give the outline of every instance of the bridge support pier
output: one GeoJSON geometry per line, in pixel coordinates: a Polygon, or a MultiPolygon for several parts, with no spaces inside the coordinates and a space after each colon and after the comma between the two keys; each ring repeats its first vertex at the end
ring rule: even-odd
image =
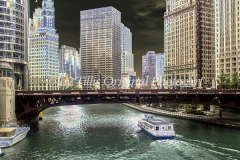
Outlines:
{"type": "Polygon", "coordinates": [[[211,112],[215,113],[215,109],[216,109],[215,105],[210,105],[210,112],[211,112]]]}
{"type": "Polygon", "coordinates": [[[210,112],[215,113],[215,116],[219,116],[221,119],[222,115],[222,109],[218,106],[214,105],[210,105],[210,112]]]}
{"type": "Polygon", "coordinates": [[[9,77],[0,77],[0,125],[6,122],[11,122],[16,123],[17,119],[16,121],[15,106],[15,95],[14,82],[13,78],[9,77]]]}

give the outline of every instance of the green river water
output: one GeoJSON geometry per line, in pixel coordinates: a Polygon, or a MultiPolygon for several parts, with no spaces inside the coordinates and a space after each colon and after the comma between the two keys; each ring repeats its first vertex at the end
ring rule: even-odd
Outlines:
{"type": "Polygon", "coordinates": [[[230,128],[186,120],[155,115],[157,117],[174,124],[176,135],[175,140],[162,140],[154,141],[143,133],[137,125],[137,121],[143,117],[144,113],[140,112],[119,104],[96,104],[92,105],[66,106],[49,108],[43,112],[43,119],[37,126],[32,126],[30,131],[25,139],[17,144],[9,148],[3,148],[2,150],[6,155],[0,159],[23,160],[116,160],[205,160],[235,160],[240,159],[240,138],[239,129],[230,128]]]}

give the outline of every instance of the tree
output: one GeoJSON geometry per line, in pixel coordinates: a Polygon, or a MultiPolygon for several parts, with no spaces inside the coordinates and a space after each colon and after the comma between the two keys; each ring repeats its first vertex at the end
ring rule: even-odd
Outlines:
{"type": "Polygon", "coordinates": [[[170,103],[169,106],[174,110],[178,110],[179,104],[175,103],[170,103]]]}
{"type": "Polygon", "coordinates": [[[222,73],[219,77],[220,81],[220,85],[222,89],[226,89],[229,88],[230,78],[228,75],[222,72],[222,73]]]}
{"type": "Polygon", "coordinates": [[[231,83],[231,89],[238,89],[239,85],[240,87],[240,82],[239,77],[237,72],[236,72],[232,74],[232,79],[230,85],[231,83]]]}
{"type": "Polygon", "coordinates": [[[199,108],[199,105],[197,104],[191,104],[191,108],[194,112],[195,111],[199,108]]]}
{"type": "Polygon", "coordinates": [[[231,81],[229,76],[228,76],[224,84],[226,90],[227,89],[231,89],[231,81]]]}

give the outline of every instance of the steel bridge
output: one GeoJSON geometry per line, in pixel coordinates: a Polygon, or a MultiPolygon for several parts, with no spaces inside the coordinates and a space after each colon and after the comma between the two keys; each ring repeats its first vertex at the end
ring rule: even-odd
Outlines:
{"type": "Polygon", "coordinates": [[[167,103],[190,104],[201,104],[207,106],[211,105],[215,105],[223,108],[227,108],[231,109],[240,110],[240,90],[217,90],[195,89],[183,90],[171,89],[119,89],[115,90],[62,90],[40,91],[15,91],[15,101],[16,115],[18,120],[22,120],[31,118],[37,116],[41,112],[46,109],[50,107],[69,105],[89,104],[102,103],[128,103],[128,102],[141,104],[146,103],[167,103]]]}

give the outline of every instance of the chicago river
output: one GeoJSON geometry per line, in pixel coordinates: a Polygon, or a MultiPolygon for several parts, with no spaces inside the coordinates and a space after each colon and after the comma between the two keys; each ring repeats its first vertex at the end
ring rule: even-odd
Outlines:
{"type": "Polygon", "coordinates": [[[2,149],[7,154],[0,159],[15,159],[30,160],[34,159],[57,160],[61,159],[88,160],[90,159],[95,160],[113,160],[117,159],[126,160],[162,160],[175,159],[179,160],[194,159],[215,159],[230,160],[239,159],[240,151],[239,139],[240,139],[239,129],[218,126],[192,121],[155,115],[157,117],[174,124],[176,135],[175,140],[154,141],[144,134],[137,125],[137,121],[143,117],[144,113],[140,112],[119,104],[95,104],[93,105],[65,106],[49,108],[43,112],[43,119],[38,125],[32,126],[27,138],[12,147],[2,149]]]}

